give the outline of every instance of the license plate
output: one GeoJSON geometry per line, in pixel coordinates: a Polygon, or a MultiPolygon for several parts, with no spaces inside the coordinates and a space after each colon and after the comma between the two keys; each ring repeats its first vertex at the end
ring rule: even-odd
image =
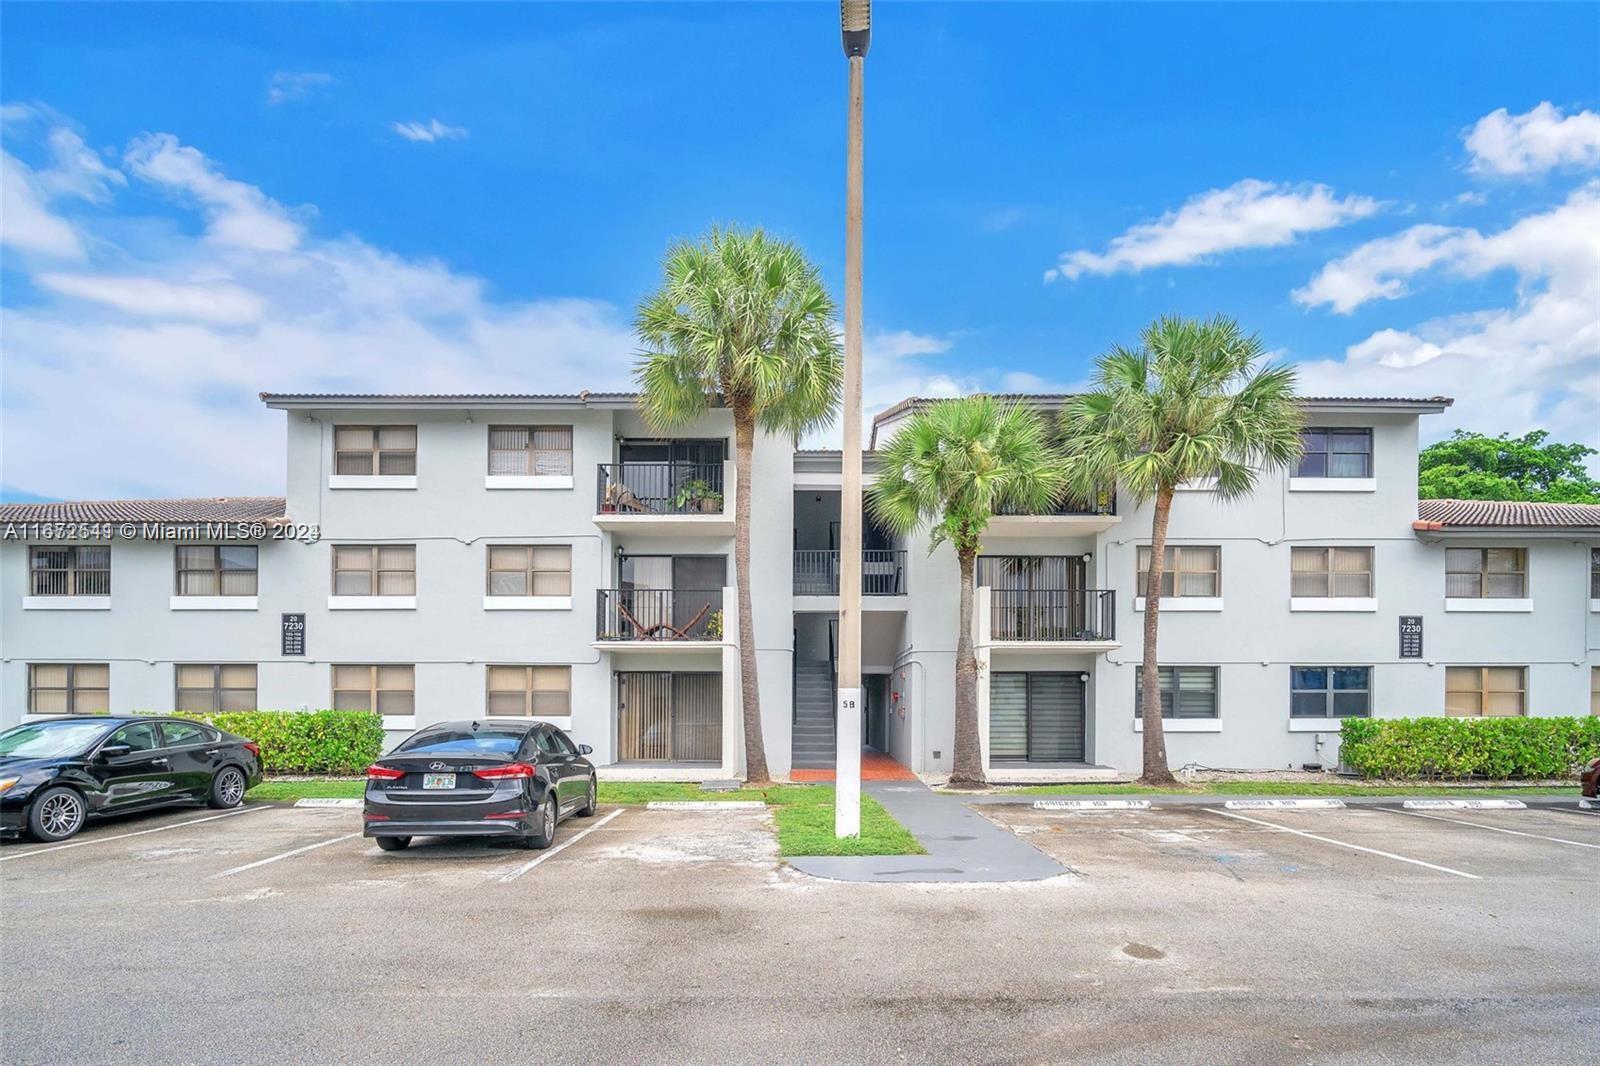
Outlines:
{"type": "Polygon", "coordinates": [[[452,773],[428,773],[423,775],[423,789],[455,789],[456,775],[452,773]]]}

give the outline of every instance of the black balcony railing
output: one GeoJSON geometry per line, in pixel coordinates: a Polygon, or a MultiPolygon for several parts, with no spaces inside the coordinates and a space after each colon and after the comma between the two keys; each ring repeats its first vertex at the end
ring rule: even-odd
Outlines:
{"type": "Polygon", "coordinates": [[[1114,590],[1091,590],[991,589],[990,639],[995,642],[1010,641],[1044,642],[1107,641],[1115,639],[1114,590]]]}
{"type": "Polygon", "coordinates": [[[717,641],[723,637],[723,589],[704,590],[678,589],[602,589],[597,591],[597,639],[604,641],[717,641]]]}
{"type": "Polygon", "coordinates": [[[600,464],[598,468],[597,510],[602,513],[660,515],[722,514],[724,509],[724,466],[720,463],[676,461],[653,461],[600,464]]]}
{"type": "Polygon", "coordinates": [[[1116,514],[1116,497],[1112,492],[1091,500],[1086,500],[1070,498],[1064,499],[1054,506],[1041,511],[1031,512],[1014,508],[1002,507],[997,509],[996,514],[1010,516],[1036,515],[1041,516],[1092,516],[1116,514]]]}
{"type": "MultiPolygon", "coordinates": [[[[794,578],[793,590],[796,595],[836,596],[840,589],[840,552],[836,550],[795,550],[793,568],[794,578]]],[[[870,549],[863,551],[862,594],[869,596],[889,596],[906,594],[904,550],[870,549]]]]}

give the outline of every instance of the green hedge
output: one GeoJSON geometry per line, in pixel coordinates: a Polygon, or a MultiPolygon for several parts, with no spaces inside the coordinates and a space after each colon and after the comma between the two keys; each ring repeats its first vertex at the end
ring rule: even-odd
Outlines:
{"type": "Polygon", "coordinates": [[[372,712],[332,710],[306,711],[256,711],[247,711],[180,715],[207,722],[222,730],[259,743],[264,770],[269,773],[348,774],[362,773],[381,754],[385,738],[380,715],[372,712]]]}
{"type": "Polygon", "coordinates": [[[1342,723],[1340,761],[1364,776],[1387,778],[1558,778],[1573,775],[1590,760],[1600,756],[1600,717],[1559,717],[1347,719],[1342,723]]]}

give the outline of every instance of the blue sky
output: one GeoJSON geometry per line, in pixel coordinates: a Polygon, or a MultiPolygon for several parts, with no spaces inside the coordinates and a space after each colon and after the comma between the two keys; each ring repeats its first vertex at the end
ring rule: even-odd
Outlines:
{"type": "MultiPolygon", "coordinates": [[[[3,193],[3,491],[8,499],[282,491],[282,423],[255,402],[260,389],[574,390],[628,385],[631,307],[652,285],[665,244],[721,221],[763,225],[804,245],[836,289],[842,277],[843,77],[834,3],[777,5],[5,5],[0,74],[6,172],[3,193]]],[[[1600,445],[1600,9],[1592,5],[1072,5],[879,3],[868,73],[867,301],[869,410],[909,394],[1081,387],[1096,355],[1161,313],[1233,314],[1301,368],[1307,392],[1456,394],[1459,405],[1427,430],[1537,428],[1600,445]]]]}

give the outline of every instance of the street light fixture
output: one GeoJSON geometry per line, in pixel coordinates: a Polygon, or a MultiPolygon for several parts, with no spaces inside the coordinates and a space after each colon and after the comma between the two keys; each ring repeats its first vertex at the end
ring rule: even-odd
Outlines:
{"type": "Polygon", "coordinates": [[[843,436],[841,464],[841,539],[838,664],[836,718],[836,838],[860,836],[861,747],[862,529],[863,510],[861,435],[862,365],[862,271],[864,61],[870,42],[870,0],[841,0],[842,43],[848,60],[846,263],[844,310],[843,436]]]}

